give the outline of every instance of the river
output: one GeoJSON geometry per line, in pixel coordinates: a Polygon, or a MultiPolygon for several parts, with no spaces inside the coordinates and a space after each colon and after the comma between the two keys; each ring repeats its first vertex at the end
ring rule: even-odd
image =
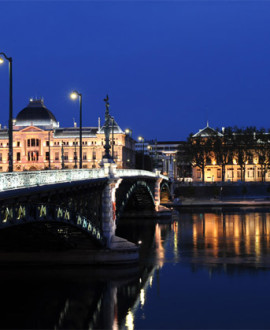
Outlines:
{"type": "Polygon", "coordinates": [[[116,233],[140,245],[140,261],[138,265],[115,267],[37,267],[4,267],[0,267],[1,291],[1,328],[28,329],[166,329],[270,329],[269,309],[270,289],[270,213],[268,209],[250,209],[246,208],[232,211],[217,209],[183,212],[176,215],[173,223],[158,223],[152,219],[121,219],[116,233]]]}

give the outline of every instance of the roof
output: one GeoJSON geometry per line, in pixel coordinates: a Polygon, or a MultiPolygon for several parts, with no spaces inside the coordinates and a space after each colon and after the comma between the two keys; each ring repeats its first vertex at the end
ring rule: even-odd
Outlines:
{"type": "Polygon", "coordinates": [[[199,130],[199,132],[198,132],[191,137],[202,137],[219,136],[223,136],[223,134],[222,134],[216,130],[210,127],[209,126],[208,122],[207,121],[207,126],[204,128],[199,130]]]}
{"type": "MultiPolygon", "coordinates": [[[[58,128],[54,130],[54,137],[57,138],[79,138],[80,132],[80,128],[78,127],[69,127],[67,128],[58,128]]],[[[96,137],[97,131],[98,131],[98,127],[82,127],[82,137],[87,138],[92,137],[96,137]]]]}
{"type": "MultiPolygon", "coordinates": [[[[110,134],[113,131],[114,134],[124,134],[124,133],[120,127],[114,119],[112,120],[110,120],[110,126],[109,124],[110,130],[110,134]]],[[[98,134],[102,134],[106,133],[104,131],[105,125],[103,125],[97,132],[98,134]]]]}
{"type": "Polygon", "coordinates": [[[28,106],[21,110],[18,114],[16,118],[16,126],[40,126],[47,127],[45,126],[57,127],[59,126],[57,122],[55,117],[51,111],[46,108],[42,99],[38,99],[36,100],[30,99],[28,106]]]}

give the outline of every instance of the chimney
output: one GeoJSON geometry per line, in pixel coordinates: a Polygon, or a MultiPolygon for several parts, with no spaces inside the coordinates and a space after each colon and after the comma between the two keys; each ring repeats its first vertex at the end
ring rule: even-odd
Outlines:
{"type": "Polygon", "coordinates": [[[100,117],[98,117],[98,130],[100,130],[100,117]]]}

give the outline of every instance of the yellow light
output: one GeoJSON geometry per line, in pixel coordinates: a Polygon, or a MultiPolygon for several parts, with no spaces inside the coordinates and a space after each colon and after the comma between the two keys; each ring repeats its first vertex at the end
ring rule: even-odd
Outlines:
{"type": "Polygon", "coordinates": [[[128,134],[130,133],[130,130],[129,129],[125,129],[125,133],[128,134]]]}
{"type": "Polygon", "coordinates": [[[79,93],[73,92],[70,94],[70,98],[74,100],[78,98],[78,94],[79,93]]]}
{"type": "Polygon", "coordinates": [[[3,64],[4,62],[4,60],[1,56],[0,58],[0,64],[3,64]]]}
{"type": "Polygon", "coordinates": [[[144,138],[141,136],[139,136],[138,139],[140,141],[144,141],[144,138]]]}

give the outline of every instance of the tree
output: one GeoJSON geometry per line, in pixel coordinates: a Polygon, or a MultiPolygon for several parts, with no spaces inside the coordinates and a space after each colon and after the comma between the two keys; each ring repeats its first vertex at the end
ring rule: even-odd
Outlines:
{"type": "Polygon", "coordinates": [[[193,138],[190,135],[189,139],[190,157],[190,161],[193,166],[196,166],[200,168],[202,172],[202,182],[205,182],[205,167],[209,162],[212,156],[213,146],[212,140],[208,138],[205,138],[200,136],[193,138]]]}
{"type": "Polygon", "coordinates": [[[221,166],[222,170],[222,180],[224,183],[225,179],[225,173],[226,165],[230,164],[232,162],[234,153],[233,146],[233,134],[232,129],[233,128],[229,127],[224,130],[223,135],[224,136],[221,136],[217,134],[213,139],[213,151],[215,159],[216,159],[216,163],[221,166]]]}
{"type": "Polygon", "coordinates": [[[260,165],[261,173],[261,181],[264,182],[266,174],[270,166],[270,147],[269,134],[265,132],[265,129],[260,129],[257,133],[257,145],[255,151],[258,157],[258,164],[260,165]]]}

